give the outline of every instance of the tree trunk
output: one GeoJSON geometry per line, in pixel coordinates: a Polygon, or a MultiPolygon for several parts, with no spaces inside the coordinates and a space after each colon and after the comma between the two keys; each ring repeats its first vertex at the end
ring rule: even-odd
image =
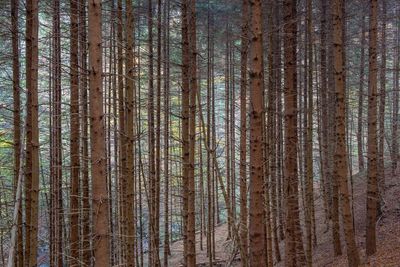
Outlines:
{"type": "Polygon", "coordinates": [[[379,130],[378,163],[378,190],[379,196],[378,213],[382,213],[381,209],[383,204],[383,197],[385,190],[385,174],[384,157],[385,153],[384,149],[385,139],[385,116],[386,94],[386,27],[387,13],[386,0],[382,0],[382,26],[381,30],[382,34],[381,39],[382,39],[381,48],[381,56],[380,79],[380,89],[379,118],[379,130]]]}
{"type": "Polygon", "coordinates": [[[358,120],[357,137],[358,157],[359,171],[364,171],[364,165],[363,144],[363,120],[364,86],[364,76],[365,70],[364,72],[365,64],[365,38],[366,40],[365,34],[366,30],[365,29],[365,17],[362,13],[362,25],[361,32],[362,30],[361,43],[361,48],[360,71],[359,89],[358,108],[358,120]]]}
{"type": "Polygon", "coordinates": [[[79,38],[80,54],[80,67],[81,71],[80,82],[80,88],[82,108],[81,124],[82,126],[82,148],[81,185],[82,196],[81,214],[82,234],[81,239],[82,261],[87,267],[91,264],[92,251],[91,242],[90,213],[91,207],[90,203],[89,172],[89,155],[88,120],[89,115],[88,112],[88,80],[87,53],[88,45],[87,47],[86,14],[86,4],[85,0],[81,0],[79,14],[80,34],[79,38]]]}
{"type": "Polygon", "coordinates": [[[26,167],[25,173],[26,203],[25,205],[26,227],[25,261],[28,266],[35,266],[37,261],[38,235],[39,181],[39,140],[38,117],[38,26],[38,0],[28,0],[26,4],[26,76],[27,98],[27,113],[26,124],[27,144],[26,167]]]}
{"type": "MultiPolygon", "coordinates": [[[[11,21],[12,45],[13,77],[13,133],[14,155],[14,193],[16,197],[18,188],[17,186],[20,173],[21,159],[20,150],[21,152],[21,120],[20,87],[20,83],[19,40],[19,29],[18,25],[19,15],[19,0],[11,0],[11,21]]],[[[21,196],[19,199],[19,205],[16,236],[17,236],[15,252],[15,266],[24,267],[23,233],[22,216],[23,215],[21,196]]]]}
{"type": "Polygon", "coordinates": [[[71,42],[70,53],[70,65],[71,69],[70,84],[71,95],[70,104],[71,105],[70,112],[71,137],[70,138],[70,154],[71,162],[70,177],[71,181],[70,192],[70,221],[71,225],[70,234],[70,245],[71,261],[69,262],[70,266],[79,266],[80,259],[79,256],[79,189],[80,167],[80,122],[79,118],[80,114],[79,109],[79,73],[78,44],[79,32],[78,23],[79,21],[78,2],[74,0],[70,0],[70,17],[71,21],[70,30],[70,38],[71,42]]]}
{"type": "Polygon", "coordinates": [[[377,148],[378,144],[377,135],[377,8],[377,0],[370,0],[370,12],[369,35],[369,76],[368,85],[369,89],[368,114],[368,172],[367,195],[367,215],[366,222],[367,220],[366,237],[366,252],[369,257],[376,252],[376,225],[377,213],[378,191],[378,182],[377,177],[378,173],[377,158],[377,148]]]}
{"type": "Polygon", "coordinates": [[[251,23],[250,54],[251,59],[250,72],[250,104],[251,108],[250,123],[250,214],[249,230],[250,248],[250,260],[249,262],[251,266],[263,266],[267,263],[264,243],[264,205],[263,186],[264,182],[263,175],[263,157],[264,153],[263,148],[263,135],[262,122],[264,110],[263,87],[263,68],[262,13],[261,0],[250,0],[251,23]]]}
{"type": "Polygon", "coordinates": [[[340,189],[340,197],[343,225],[347,249],[347,254],[349,266],[358,266],[360,261],[358,251],[355,240],[355,235],[352,220],[352,215],[350,207],[348,184],[348,170],[346,145],[345,136],[345,93],[345,89],[343,85],[344,80],[343,71],[343,56],[342,52],[343,46],[343,0],[334,0],[332,5],[333,27],[333,40],[334,72],[336,95],[336,113],[335,117],[336,135],[336,148],[334,166],[334,175],[338,178],[340,189]]]}
{"type": "Polygon", "coordinates": [[[192,267],[196,266],[196,252],[195,229],[195,155],[196,133],[196,106],[197,84],[197,67],[196,28],[196,0],[190,0],[188,8],[189,8],[188,29],[190,66],[189,64],[190,89],[189,126],[189,154],[188,187],[188,211],[187,234],[188,240],[187,261],[187,266],[192,267]]]}
{"type": "Polygon", "coordinates": [[[101,0],[89,0],[88,9],[89,43],[89,74],[90,126],[91,156],[92,195],[93,211],[94,253],[94,266],[100,267],[109,265],[109,245],[108,218],[109,214],[107,186],[106,180],[105,157],[104,121],[103,100],[102,71],[102,61],[101,6],[101,0]]]}
{"type": "Polygon", "coordinates": [[[182,95],[181,100],[182,106],[181,110],[182,126],[182,162],[183,166],[182,173],[182,181],[183,213],[183,224],[184,254],[185,263],[187,266],[188,248],[188,235],[187,231],[188,225],[188,198],[189,182],[190,160],[189,121],[190,97],[190,82],[189,78],[190,60],[190,54],[188,30],[188,26],[189,16],[188,12],[189,4],[189,0],[184,0],[182,3],[182,74],[182,95]]]}
{"type": "Polygon", "coordinates": [[[249,25],[249,4],[248,0],[242,0],[242,25],[241,48],[241,69],[240,92],[240,233],[242,249],[246,257],[242,259],[243,266],[248,267],[248,226],[247,222],[248,218],[247,201],[247,172],[246,168],[247,148],[247,101],[247,74],[248,68],[247,64],[248,60],[248,47],[249,43],[248,39],[249,25]]]}
{"type": "MultiPolygon", "coordinates": [[[[398,25],[396,31],[396,36],[397,36],[394,60],[394,67],[393,82],[394,86],[393,95],[393,99],[392,122],[392,152],[391,150],[392,161],[391,172],[393,178],[397,175],[397,168],[399,155],[398,132],[398,120],[399,114],[398,116],[399,102],[399,71],[400,61],[399,56],[400,50],[399,45],[400,47],[400,23],[397,22],[398,25]]],[[[397,11],[398,16],[400,12],[397,11]]]]}
{"type": "Polygon", "coordinates": [[[124,198],[126,196],[126,206],[125,208],[126,214],[124,214],[126,222],[126,262],[127,266],[135,266],[135,240],[136,224],[134,214],[135,197],[134,188],[135,181],[134,172],[134,153],[136,121],[135,112],[135,104],[134,106],[136,91],[135,85],[134,54],[134,42],[133,38],[134,30],[134,18],[132,4],[131,0],[126,0],[126,60],[125,64],[126,70],[126,80],[125,85],[126,94],[125,111],[126,126],[125,130],[126,136],[125,143],[126,141],[126,181],[127,181],[124,198]]]}
{"type": "Polygon", "coordinates": [[[284,41],[284,52],[285,64],[284,68],[285,76],[284,96],[285,110],[284,119],[285,117],[285,158],[284,162],[285,176],[284,188],[286,201],[286,210],[285,257],[285,262],[286,266],[295,266],[305,264],[304,253],[302,243],[298,204],[298,183],[297,160],[298,148],[297,125],[297,84],[296,61],[296,31],[297,26],[296,19],[297,13],[295,0],[284,0],[284,21],[290,22],[285,24],[284,29],[285,38],[284,41]]]}

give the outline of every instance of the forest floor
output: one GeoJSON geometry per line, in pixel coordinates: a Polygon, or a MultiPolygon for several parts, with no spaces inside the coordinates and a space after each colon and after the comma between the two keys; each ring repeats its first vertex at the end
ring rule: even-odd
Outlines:
{"type": "MultiPolygon", "coordinates": [[[[360,173],[353,176],[355,225],[356,229],[357,242],[360,254],[362,266],[369,266],[396,267],[400,266],[400,179],[386,174],[386,190],[383,199],[384,203],[382,214],[378,219],[377,226],[377,251],[375,255],[367,258],[365,252],[366,202],[366,177],[365,173],[360,173]]],[[[343,255],[334,258],[333,250],[331,228],[327,230],[324,213],[322,199],[318,193],[315,197],[317,244],[313,250],[313,266],[347,266],[347,261],[345,243],[342,232],[341,240],[343,255]]],[[[233,245],[231,241],[227,239],[228,231],[227,224],[223,224],[216,227],[215,237],[216,253],[216,260],[214,266],[240,266],[240,257],[238,252],[233,249],[233,245]]],[[[169,259],[170,266],[181,266],[183,258],[183,241],[181,240],[171,244],[171,255],[169,259]]],[[[208,259],[206,249],[206,237],[203,235],[203,250],[200,249],[200,233],[196,234],[196,254],[198,266],[208,266],[208,259]]],[[[284,251],[283,242],[281,242],[280,247],[281,256],[284,257],[284,251]]],[[[281,261],[274,266],[284,266],[284,260],[281,261]]],[[[319,193],[318,183],[314,186],[319,193]]],[[[388,168],[385,173],[390,173],[388,168]]]]}

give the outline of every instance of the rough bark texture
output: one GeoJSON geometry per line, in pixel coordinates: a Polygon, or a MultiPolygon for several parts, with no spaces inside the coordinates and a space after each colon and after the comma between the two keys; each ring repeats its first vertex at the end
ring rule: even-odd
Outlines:
{"type": "Polygon", "coordinates": [[[336,148],[334,166],[334,175],[338,178],[340,189],[340,196],[341,210],[346,243],[349,266],[358,266],[360,262],[358,251],[355,240],[355,235],[352,221],[352,215],[350,205],[350,198],[348,186],[348,177],[347,150],[345,136],[346,131],[345,116],[345,95],[344,80],[343,55],[342,51],[343,47],[343,29],[342,25],[343,21],[343,0],[334,0],[332,5],[333,27],[333,38],[334,74],[336,94],[336,113],[335,117],[336,135],[336,148]]]}
{"type": "MultiPolygon", "coordinates": [[[[12,75],[13,83],[13,131],[14,159],[14,194],[16,194],[17,190],[18,179],[20,175],[21,157],[20,153],[21,149],[21,118],[20,83],[19,41],[18,25],[19,11],[19,0],[11,0],[11,22],[12,44],[13,77],[12,75]]],[[[15,266],[21,267],[24,266],[23,234],[21,199],[20,197],[17,226],[17,242],[15,256],[15,266]]]]}
{"type": "Polygon", "coordinates": [[[25,206],[26,226],[26,234],[25,253],[26,263],[30,266],[35,266],[37,259],[38,235],[39,181],[39,140],[38,117],[38,26],[38,0],[28,0],[26,4],[26,55],[26,76],[27,98],[27,117],[26,121],[27,147],[25,181],[25,190],[26,202],[25,206]]]}
{"type": "Polygon", "coordinates": [[[80,259],[79,256],[79,189],[80,167],[80,122],[79,115],[80,117],[79,106],[79,70],[78,47],[79,30],[78,25],[79,20],[78,3],[76,0],[70,0],[70,17],[71,21],[70,32],[71,45],[70,50],[70,63],[71,71],[70,82],[71,98],[70,103],[71,107],[70,112],[71,138],[70,136],[71,158],[71,169],[70,206],[70,221],[71,225],[70,236],[70,241],[71,261],[69,262],[70,266],[79,266],[80,259]]]}
{"type": "Polygon", "coordinates": [[[188,27],[188,16],[189,0],[184,0],[182,3],[182,74],[182,106],[181,110],[182,124],[182,179],[183,215],[183,228],[184,250],[185,262],[188,255],[188,237],[187,233],[188,221],[188,198],[190,162],[189,155],[190,155],[189,138],[189,124],[190,92],[190,82],[189,78],[190,58],[188,27]]]}
{"type": "Polygon", "coordinates": [[[196,0],[189,0],[188,12],[189,16],[188,21],[188,30],[190,61],[189,73],[190,81],[190,86],[189,129],[189,159],[188,182],[188,211],[187,234],[188,247],[187,254],[187,266],[192,267],[196,266],[196,259],[195,222],[195,161],[196,127],[196,106],[197,84],[197,62],[196,33],[196,0]]]}
{"type": "Polygon", "coordinates": [[[370,0],[370,12],[369,35],[369,75],[368,86],[369,90],[368,121],[368,172],[367,195],[367,215],[366,222],[367,220],[366,237],[366,251],[367,255],[373,255],[376,251],[376,224],[377,214],[378,192],[378,185],[377,174],[378,170],[377,159],[377,148],[378,144],[377,135],[377,8],[377,0],[370,0]]]}
{"type": "Polygon", "coordinates": [[[125,63],[126,71],[126,100],[125,104],[126,128],[125,127],[126,135],[126,174],[127,176],[126,193],[124,197],[126,197],[126,221],[127,225],[126,226],[126,266],[135,266],[135,241],[136,223],[134,215],[135,195],[134,185],[135,183],[134,154],[136,119],[135,104],[134,106],[136,91],[135,85],[134,52],[134,42],[133,38],[134,30],[134,20],[132,2],[131,0],[126,0],[126,23],[127,27],[126,32],[126,65],[125,63]]]}
{"type": "Polygon", "coordinates": [[[250,242],[249,246],[250,250],[249,255],[250,260],[249,262],[251,266],[263,266],[267,263],[264,241],[265,230],[264,223],[264,194],[263,186],[264,182],[263,171],[263,158],[264,154],[263,147],[263,122],[262,122],[264,110],[263,77],[263,63],[262,18],[262,9],[260,0],[250,0],[250,6],[251,18],[250,23],[251,27],[250,51],[250,125],[250,198],[249,215],[250,219],[249,226],[249,238],[250,242]]]}
{"type": "Polygon", "coordinates": [[[248,266],[247,258],[248,244],[248,225],[247,220],[248,216],[247,203],[247,182],[246,157],[247,145],[246,141],[247,133],[247,94],[247,75],[248,47],[249,15],[249,5],[248,0],[242,0],[242,26],[241,49],[241,69],[240,92],[240,229],[240,233],[242,248],[246,256],[242,261],[244,267],[248,266]]]}
{"type": "Polygon", "coordinates": [[[296,35],[297,30],[296,17],[297,13],[295,0],[284,0],[284,21],[286,21],[284,28],[284,82],[284,97],[285,109],[284,113],[285,127],[285,144],[284,149],[285,153],[284,168],[285,177],[284,186],[284,190],[286,206],[285,249],[285,266],[296,266],[305,264],[304,253],[302,242],[302,236],[299,217],[298,188],[298,177],[297,158],[298,150],[297,123],[297,84],[296,61],[296,35]]]}
{"type": "Polygon", "coordinates": [[[92,192],[93,212],[93,236],[94,266],[100,267],[109,265],[109,244],[108,221],[109,212],[106,176],[106,157],[105,150],[104,127],[103,95],[102,76],[102,61],[101,2],[100,0],[90,0],[88,4],[88,26],[90,30],[88,35],[89,47],[89,69],[90,127],[91,159],[92,192]]]}
{"type": "Polygon", "coordinates": [[[366,40],[365,34],[366,30],[365,29],[365,20],[366,20],[365,16],[362,16],[361,39],[361,46],[360,67],[359,90],[358,107],[358,111],[357,134],[357,147],[358,157],[359,171],[363,171],[365,167],[364,168],[363,141],[363,114],[364,92],[364,82],[365,70],[364,72],[365,64],[365,38],[366,40]]]}

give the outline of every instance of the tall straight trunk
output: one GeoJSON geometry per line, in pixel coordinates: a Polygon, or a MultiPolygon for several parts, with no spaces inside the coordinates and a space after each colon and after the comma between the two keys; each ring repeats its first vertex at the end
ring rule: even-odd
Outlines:
{"type": "Polygon", "coordinates": [[[188,25],[189,17],[188,12],[189,4],[189,0],[183,0],[181,9],[182,19],[182,88],[181,107],[182,129],[182,181],[183,213],[183,231],[185,264],[187,265],[188,249],[188,237],[187,233],[188,221],[188,193],[189,185],[190,157],[189,129],[190,89],[189,71],[190,67],[190,54],[188,30],[188,25]]]}
{"type": "MultiPolygon", "coordinates": [[[[20,91],[20,82],[19,41],[18,23],[19,17],[19,0],[11,0],[11,17],[12,49],[13,73],[13,128],[14,162],[14,193],[16,196],[18,181],[20,175],[21,157],[20,153],[21,149],[21,114],[20,91]]],[[[24,267],[23,233],[21,198],[19,198],[19,207],[17,223],[17,243],[15,256],[15,266],[24,267]]]]}
{"type": "Polygon", "coordinates": [[[169,241],[170,237],[169,210],[173,205],[169,206],[170,184],[170,166],[169,162],[170,138],[170,77],[169,38],[170,6],[169,0],[167,0],[165,4],[164,10],[163,31],[163,38],[164,42],[163,44],[164,62],[163,66],[164,70],[164,134],[164,190],[165,197],[164,204],[164,267],[168,267],[168,256],[171,254],[170,249],[170,245],[169,241]]]}
{"type": "MultiPolygon", "coordinates": [[[[225,109],[225,161],[226,177],[227,193],[230,197],[231,193],[231,162],[230,158],[231,154],[230,145],[231,147],[230,130],[231,130],[230,125],[232,123],[230,119],[230,96],[231,92],[230,85],[230,77],[229,73],[230,67],[229,68],[230,63],[229,52],[229,37],[230,29],[228,23],[227,23],[226,27],[225,62],[225,109]]],[[[228,216],[227,220],[228,222],[228,234],[227,239],[231,238],[231,232],[232,218],[228,216]]],[[[231,205],[230,201],[226,205],[231,205]]]]}
{"type": "Polygon", "coordinates": [[[96,239],[94,242],[94,266],[108,266],[109,254],[108,211],[109,211],[105,164],[105,151],[103,97],[102,74],[102,39],[101,28],[102,24],[101,17],[101,0],[90,0],[88,4],[88,26],[90,30],[88,38],[89,50],[89,87],[90,129],[91,161],[92,191],[93,215],[93,233],[96,239]]]}
{"type": "Polygon", "coordinates": [[[229,72],[231,85],[230,86],[231,90],[230,99],[230,128],[231,152],[230,150],[231,155],[230,157],[231,161],[230,165],[231,171],[231,199],[232,219],[232,223],[236,222],[235,221],[236,215],[236,189],[235,191],[236,184],[235,157],[235,149],[236,145],[235,138],[235,100],[236,96],[235,91],[235,61],[233,45],[233,41],[230,42],[230,50],[229,48],[230,54],[229,56],[230,60],[230,70],[229,72]]]}
{"type": "Polygon", "coordinates": [[[149,65],[148,106],[148,129],[149,135],[148,139],[149,151],[149,175],[150,201],[149,199],[150,207],[149,209],[150,211],[149,230],[150,234],[150,245],[149,262],[153,265],[157,265],[158,267],[159,262],[158,247],[156,234],[158,233],[156,222],[156,209],[157,203],[156,192],[157,190],[156,185],[156,181],[155,150],[155,137],[154,128],[155,124],[154,119],[154,83],[153,78],[154,66],[153,61],[154,57],[153,48],[153,13],[152,0],[148,1],[148,47],[149,51],[148,55],[149,61],[149,65]]]}
{"type": "Polygon", "coordinates": [[[188,267],[196,266],[196,252],[195,229],[195,160],[196,128],[196,108],[197,82],[197,62],[196,33],[196,0],[190,0],[188,8],[189,8],[188,28],[189,48],[190,65],[189,66],[190,87],[189,128],[189,154],[188,187],[188,210],[187,233],[187,261],[186,263],[188,267]]]}
{"type": "MultiPolygon", "coordinates": [[[[392,142],[391,146],[392,146],[391,152],[392,162],[391,171],[392,177],[395,177],[397,170],[399,149],[398,138],[398,124],[399,110],[398,112],[399,106],[399,71],[400,61],[399,56],[400,50],[399,45],[400,47],[400,22],[397,20],[396,39],[396,44],[394,60],[394,67],[393,82],[394,86],[393,95],[392,123],[392,142]]],[[[400,11],[397,11],[396,14],[399,15],[400,11]]]]}
{"type": "Polygon", "coordinates": [[[290,22],[285,24],[284,29],[285,38],[284,41],[284,52],[285,64],[284,68],[285,76],[284,94],[285,112],[284,116],[285,120],[285,158],[284,162],[285,176],[284,188],[286,203],[286,208],[285,257],[285,262],[286,266],[295,266],[305,264],[304,259],[304,253],[302,245],[301,231],[299,217],[297,160],[298,148],[297,125],[297,84],[296,61],[296,33],[297,29],[296,18],[297,13],[295,0],[284,0],[284,20],[290,22]]]}
{"type": "Polygon", "coordinates": [[[264,236],[265,232],[264,223],[264,205],[263,186],[264,182],[263,163],[263,157],[264,153],[263,148],[263,122],[262,122],[264,110],[263,87],[263,63],[262,18],[262,9],[260,0],[250,0],[250,7],[251,18],[250,23],[251,27],[250,50],[250,104],[251,108],[250,123],[250,206],[249,215],[250,219],[249,226],[249,233],[250,247],[249,255],[250,259],[249,262],[251,266],[264,266],[267,261],[264,249],[264,236]]]}
{"type": "Polygon", "coordinates": [[[364,82],[365,70],[364,72],[365,64],[365,38],[366,40],[365,33],[366,32],[365,25],[365,17],[362,13],[361,42],[361,50],[360,69],[359,88],[358,109],[358,113],[357,136],[358,158],[359,171],[364,171],[364,165],[363,144],[363,120],[364,86],[364,82]]]}
{"type": "Polygon", "coordinates": [[[248,50],[249,40],[248,42],[249,34],[249,0],[242,0],[242,25],[241,48],[241,69],[240,92],[240,234],[242,249],[246,257],[242,259],[243,266],[248,267],[248,226],[247,221],[248,217],[247,200],[247,172],[246,168],[247,148],[247,101],[247,92],[248,50]]]}
{"type": "Polygon", "coordinates": [[[321,143],[322,151],[321,178],[323,197],[325,212],[325,222],[327,225],[327,229],[329,226],[329,221],[331,218],[331,204],[330,183],[328,156],[328,96],[327,73],[327,0],[321,0],[321,37],[320,60],[320,72],[321,80],[320,84],[321,106],[321,143]]]}
{"type": "Polygon", "coordinates": [[[126,100],[125,104],[126,112],[125,114],[126,118],[126,126],[125,130],[126,136],[125,143],[126,141],[126,189],[124,197],[126,197],[126,205],[125,209],[126,223],[126,262],[127,266],[135,266],[135,242],[136,222],[134,216],[134,207],[135,201],[134,185],[135,181],[134,172],[134,153],[136,120],[135,115],[135,104],[134,106],[136,91],[135,85],[134,54],[134,42],[133,38],[134,30],[134,22],[133,9],[131,0],[126,0],[126,58],[125,64],[126,70],[126,84],[125,88],[126,92],[126,100]]]}
{"type": "Polygon", "coordinates": [[[378,142],[377,133],[377,13],[378,5],[377,0],[370,0],[370,11],[369,34],[369,73],[368,86],[369,90],[368,113],[368,172],[367,195],[367,215],[366,222],[367,220],[366,235],[366,252],[369,257],[376,252],[376,224],[377,214],[378,192],[378,181],[377,176],[378,176],[377,153],[378,142]]]}
{"type": "Polygon", "coordinates": [[[340,189],[340,198],[342,218],[347,248],[347,254],[349,266],[358,266],[360,261],[355,239],[355,234],[352,222],[352,215],[350,205],[348,182],[348,170],[345,134],[346,125],[345,121],[345,94],[344,81],[343,56],[342,52],[343,46],[343,0],[334,0],[332,5],[333,27],[333,40],[334,74],[336,94],[336,113],[335,117],[336,135],[336,148],[334,166],[334,175],[338,178],[340,189]]]}
{"type": "Polygon", "coordinates": [[[383,197],[385,190],[385,170],[384,161],[385,127],[385,116],[386,94],[386,27],[387,13],[386,0],[382,0],[382,14],[381,37],[382,41],[381,46],[381,55],[380,78],[380,87],[379,120],[379,132],[378,136],[379,140],[378,149],[378,187],[379,197],[378,212],[381,212],[381,207],[383,203],[382,197],[383,197]]]}
{"type": "Polygon", "coordinates": [[[120,243],[120,256],[123,261],[125,261],[126,241],[126,228],[127,224],[125,215],[126,199],[127,171],[126,141],[125,122],[125,90],[124,84],[125,77],[124,68],[123,45],[124,47],[123,26],[122,0],[118,0],[117,5],[117,38],[118,42],[117,51],[117,58],[118,88],[118,118],[119,140],[119,165],[120,175],[118,180],[119,194],[119,221],[120,243]]]}
{"type": "MultiPolygon", "coordinates": [[[[270,182],[266,188],[266,190],[270,190],[271,207],[270,210],[271,226],[269,227],[271,234],[269,238],[271,244],[268,257],[270,261],[269,265],[272,266],[272,257],[273,259],[272,250],[272,241],[274,249],[276,262],[280,260],[279,242],[277,232],[277,215],[276,192],[276,143],[275,139],[276,135],[276,79],[275,75],[276,75],[275,63],[276,58],[274,55],[277,49],[276,44],[276,31],[274,22],[273,13],[276,9],[273,1],[269,1],[271,9],[268,15],[268,26],[269,30],[268,39],[268,43],[270,48],[268,51],[268,72],[269,76],[268,83],[268,109],[267,128],[267,139],[269,151],[266,153],[269,170],[270,182]]],[[[269,202],[267,202],[268,206],[269,202]]]]}
{"type": "Polygon", "coordinates": [[[78,23],[79,21],[78,2],[74,0],[70,0],[70,17],[71,21],[70,30],[70,38],[71,42],[70,51],[70,65],[71,69],[70,80],[70,88],[71,92],[70,105],[71,106],[70,113],[71,113],[70,118],[71,131],[70,144],[71,163],[70,176],[71,181],[70,192],[70,220],[71,226],[69,243],[70,241],[71,261],[69,262],[70,266],[79,266],[79,189],[80,167],[80,122],[79,115],[80,117],[79,106],[79,77],[78,70],[79,72],[78,45],[79,32],[78,23]]]}
{"type": "Polygon", "coordinates": [[[90,218],[90,212],[91,204],[90,206],[89,170],[89,151],[88,128],[88,83],[87,51],[88,47],[87,44],[86,21],[86,0],[81,0],[79,8],[79,43],[80,65],[81,72],[80,73],[80,90],[82,110],[81,122],[82,130],[82,146],[81,151],[82,155],[81,166],[81,196],[82,200],[81,207],[81,227],[82,234],[81,236],[80,247],[82,251],[82,261],[86,266],[90,265],[92,256],[90,218]]]}
{"type": "Polygon", "coordinates": [[[306,245],[307,259],[307,266],[312,266],[312,247],[315,225],[313,178],[313,46],[312,42],[313,38],[312,33],[313,33],[312,16],[312,0],[307,0],[306,22],[307,26],[306,33],[307,38],[306,42],[307,64],[308,68],[305,74],[307,82],[306,89],[307,87],[307,106],[305,107],[307,119],[306,131],[307,133],[305,142],[306,152],[305,158],[306,168],[305,187],[306,192],[305,196],[306,200],[306,237],[307,241],[306,245]]]}
{"type": "MultiPolygon", "coordinates": [[[[331,197],[330,198],[330,205],[332,225],[332,234],[333,238],[334,256],[342,255],[341,241],[340,236],[339,194],[340,178],[335,174],[335,170],[334,163],[335,165],[334,154],[337,148],[336,133],[336,127],[337,127],[335,119],[336,111],[336,100],[335,74],[334,63],[333,20],[333,5],[331,2],[330,9],[330,15],[328,18],[329,23],[328,56],[328,93],[327,97],[328,113],[328,142],[327,146],[328,152],[327,156],[328,160],[328,178],[330,182],[329,188],[331,197]]],[[[340,52],[343,57],[342,48],[340,52]]],[[[340,27],[341,31],[343,30],[343,26],[340,27]]],[[[344,63],[342,63],[343,67],[344,69],[344,63]]],[[[342,6],[341,9],[343,11],[342,6]]],[[[344,84],[344,77],[343,82],[344,84]]]]}
{"type": "MultiPolygon", "coordinates": [[[[214,180],[212,180],[213,174],[212,164],[212,160],[211,155],[207,152],[207,199],[208,197],[207,206],[207,252],[209,264],[211,267],[213,264],[213,251],[212,247],[213,243],[213,227],[214,221],[213,217],[214,201],[214,187],[213,189],[214,180]]],[[[206,146],[210,148],[212,142],[211,127],[212,129],[211,120],[212,111],[211,108],[212,102],[211,95],[212,76],[211,55],[211,19],[210,0],[208,0],[207,3],[207,68],[207,120],[206,146]]],[[[247,215],[246,218],[247,221],[247,215]]]]}
{"type": "MultiPolygon", "coordinates": [[[[282,240],[284,239],[284,194],[283,183],[284,179],[283,162],[283,122],[282,99],[282,92],[283,94],[282,85],[282,63],[281,32],[281,28],[277,27],[277,32],[276,45],[276,50],[274,54],[274,59],[276,66],[276,83],[277,97],[276,101],[277,123],[277,149],[276,153],[277,163],[277,210],[279,211],[278,218],[279,224],[278,229],[279,235],[279,239],[282,240]]],[[[275,6],[274,18],[276,22],[276,25],[280,25],[282,20],[281,15],[282,4],[278,3],[275,6]]]]}
{"type": "Polygon", "coordinates": [[[28,0],[26,4],[26,76],[27,98],[27,116],[26,120],[27,148],[25,177],[26,183],[26,202],[25,206],[26,226],[25,263],[29,266],[35,266],[37,261],[38,235],[39,181],[39,140],[38,117],[38,26],[38,0],[28,0]]]}
{"type": "MultiPolygon", "coordinates": [[[[215,79],[214,75],[215,71],[215,37],[213,33],[211,36],[211,69],[210,73],[211,77],[211,97],[212,101],[211,106],[211,145],[214,152],[217,146],[216,141],[217,143],[216,126],[216,107],[215,102],[216,96],[215,83],[215,79]]],[[[219,202],[219,191],[218,180],[216,177],[215,163],[216,162],[212,161],[212,168],[211,166],[212,171],[213,191],[213,210],[212,215],[213,213],[212,228],[212,243],[213,259],[216,259],[215,250],[216,252],[215,245],[215,223],[220,223],[220,218],[219,209],[220,211],[219,202]]],[[[211,21],[211,33],[215,28],[214,23],[214,16],[212,16],[211,21]]]]}
{"type": "Polygon", "coordinates": [[[63,262],[63,209],[62,186],[62,154],[61,125],[61,47],[60,24],[60,2],[56,0],[53,3],[53,26],[52,59],[53,80],[51,89],[52,91],[52,123],[51,132],[53,143],[52,141],[53,148],[51,156],[52,160],[51,173],[52,173],[51,178],[54,183],[54,191],[52,196],[54,201],[53,213],[55,214],[53,223],[55,231],[54,233],[55,259],[55,266],[62,266],[63,262]]]}
{"type": "Polygon", "coordinates": [[[281,170],[280,153],[280,138],[281,133],[279,128],[280,120],[280,105],[281,98],[280,89],[281,85],[280,60],[280,38],[279,36],[280,4],[269,1],[272,5],[273,11],[270,15],[271,17],[272,28],[270,44],[272,49],[271,54],[272,57],[270,61],[272,64],[271,79],[273,80],[272,97],[270,100],[270,111],[272,115],[272,126],[270,139],[271,145],[271,160],[270,164],[271,168],[271,188],[272,222],[272,227],[274,238],[275,262],[281,262],[281,255],[279,246],[280,224],[280,218],[282,213],[281,206],[282,201],[281,192],[281,170]]]}
{"type": "MultiPolygon", "coordinates": [[[[157,46],[156,50],[157,56],[156,84],[156,117],[155,156],[155,194],[154,198],[155,204],[154,210],[155,218],[154,216],[155,234],[155,246],[157,246],[157,252],[160,242],[160,188],[161,166],[161,102],[161,65],[162,61],[161,46],[161,13],[162,7],[161,0],[157,0],[157,46]]],[[[157,264],[160,265],[159,261],[157,264]]]]}

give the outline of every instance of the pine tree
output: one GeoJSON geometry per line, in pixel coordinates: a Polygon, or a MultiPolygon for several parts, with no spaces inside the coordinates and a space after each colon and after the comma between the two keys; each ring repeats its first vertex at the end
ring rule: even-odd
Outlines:
{"type": "Polygon", "coordinates": [[[88,4],[88,28],[90,29],[88,37],[89,53],[89,87],[90,129],[91,161],[92,191],[93,215],[93,233],[95,238],[93,247],[94,253],[94,266],[108,266],[110,257],[109,246],[108,219],[109,214],[107,189],[105,164],[106,156],[105,150],[104,127],[103,95],[102,76],[102,40],[101,27],[102,23],[101,8],[101,1],[97,0],[91,0],[88,4]]]}
{"type": "Polygon", "coordinates": [[[250,242],[249,247],[249,262],[251,266],[264,266],[267,261],[264,249],[264,211],[263,185],[264,181],[263,174],[263,159],[264,151],[262,122],[264,110],[263,87],[263,63],[262,18],[261,0],[250,0],[250,10],[251,16],[250,23],[251,27],[250,50],[250,105],[251,109],[250,118],[250,196],[249,216],[250,218],[249,225],[249,238],[250,242]]]}

